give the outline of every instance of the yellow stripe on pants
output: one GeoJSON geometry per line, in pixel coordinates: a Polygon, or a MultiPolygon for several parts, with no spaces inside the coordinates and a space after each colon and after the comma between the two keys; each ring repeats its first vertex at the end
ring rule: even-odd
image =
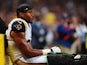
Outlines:
{"type": "Polygon", "coordinates": [[[5,65],[5,54],[4,41],[4,34],[0,34],[0,65],[5,65]]]}

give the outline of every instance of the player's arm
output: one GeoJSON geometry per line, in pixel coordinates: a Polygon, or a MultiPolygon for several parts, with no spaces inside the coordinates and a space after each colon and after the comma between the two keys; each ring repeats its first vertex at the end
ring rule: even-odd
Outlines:
{"type": "Polygon", "coordinates": [[[29,57],[34,56],[42,55],[44,53],[40,50],[37,50],[33,49],[30,43],[26,41],[28,40],[25,39],[25,35],[24,32],[18,32],[12,31],[11,34],[11,36],[15,42],[17,46],[25,56],[31,56],[29,57]]]}
{"type": "MultiPolygon", "coordinates": [[[[29,41],[28,43],[25,37],[25,29],[26,29],[24,24],[22,23],[24,22],[22,22],[17,21],[12,24],[12,29],[10,34],[17,46],[20,50],[25,56],[30,57],[36,56],[49,53],[51,52],[51,49],[37,50],[32,48],[31,44],[30,43],[29,41]]],[[[53,47],[53,49],[52,47],[53,51],[58,52],[56,51],[60,52],[60,49],[57,47],[53,47]]]]}
{"type": "Polygon", "coordinates": [[[50,49],[45,49],[41,50],[33,49],[31,43],[27,42],[27,40],[25,38],[25,34],[22,32],[16,32],[12,31],[11,34],[11,36],[15,42],[17,46],[20,50],[25,56],[30,57],[38,56],[44,54],[51,53],[52,52],[56,53],[60,53],[61,51],[59,47],[53,47],[50,49]]]}

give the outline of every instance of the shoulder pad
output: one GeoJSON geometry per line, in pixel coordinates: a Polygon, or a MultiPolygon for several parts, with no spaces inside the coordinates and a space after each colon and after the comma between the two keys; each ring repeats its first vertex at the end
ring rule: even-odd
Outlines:
{"type": "Polygon", "coordinates": [[[17,19],[14,23],[13,21],[12,27],[12,31],[21,32],[25,32],[25,26],[23,22],[18,20],[17,19]]]}

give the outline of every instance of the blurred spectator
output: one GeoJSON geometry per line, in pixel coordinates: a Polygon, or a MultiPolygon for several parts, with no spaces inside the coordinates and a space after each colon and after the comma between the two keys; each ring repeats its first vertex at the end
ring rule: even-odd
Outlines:
{"type": "Polygon", "coordinates": [[[49,27],[54,26],[56,18],[56,15],[54,13],[50,12],[48,12],[44,17],[46,23],[48,27],[49,26],[51,26],[49,27]]]}
{"type": "Polygon", "coordinates": [[[55,46],[55,35],[54,37],[55,28],[57,24],[55,24],[56,22],[56,17],[55,13],[49,11],[44,17],[45,24],[47,28],[48,32],[47,36],[46,37],[47,45],[45,46],[52,47],[54,44],[55,46]]]}
{"type": "Polygon", "coordinates": [[[43,23],[42,22],[42,17],[40,13],[38,12],[39,13],[35,15],[35,21],[36,22],[32,23],[32,46],[37,49],[43,49],[44,48],[46,44],[46,40],[47,30],[43,23]]]}
{"type": "Polygon", "coordinates": [[[77,51],[79,53],[84,53],[82,54],[87,53],[87,50],[85,46],[86,44],[85,45],[86,41],[86,37],[85,39],[87,31],[87,27],[85,23],[85,21],[80,20],[78,23],[77,27],[76,28],[77,35],[75,35],[75,36],[79,35],[77,36],[80,36],[80,40],[77,40],[81,42],[79,42],[80,44],[79,48],[80,47],[81,47],[80,50],[78,48],[77,51]]]}
{"type": "Polygon", "coordinates": [[[1,34],[5,34],[6,28],[5,22],[3,21],[1,17],[0,18],[0,32],[1,34]]]}
{"type": "MultiPolygon", "coordinates": [[[[69,21],[69,17],[67,13],[62,13],[64,14],[60,17],[62,18],[59,25],[58,24],[56,35],[57,39],[57,43],[61,46],[66,48],[71,49],[72,45],[76,39],[75,39],[73,35],[74,35],[75,31],[75,30],[71,25],[69,21]]],[[[71,53],[68,51],[62,50],[64,54],[66,52],[67,54],[67,52],[71,53]]],[[[62,47],[62,49],[63,49],[63,48],[62,47]]]]}
{"type": "MultiPolygon", "coordinates": [[[[3,19],[0,17],[0,34],[5,34],[7,27],[3,19]]],[[[8,46],[6,38],[4,38],[5,42],[5,52],[7,47],[8,46]]]]}
{"type": "Polygon", "coordinates": [[[65,46],[69,47],[70,48],[72,43],[73,43],[74,38],[72,37],[74,36],[72,36],[75,31],[75,29],[72,29],[69,23],[69,19],[67,14],[65,12],[62,16],[62,22],[61,20],[62,24],[61,22],[60,24],[57,28],[58,36],[59,34],[58,42],[59,42],[65,46]],[[62,38],[62,42],[61,40],[62,38]],[[71,40],[71,38],[72,38],[72,39],[71,40]],[[64,42],[64,43],[63,44],[63,42],[64,42]]]}
{"type": "Polygon", "coordinates": [[[78,27],[79,25],[79,21],[80,21],[78,16],[76,15],[74,15],[72,16],[70,21],[71,21],[73,27],[75,28],[76,32],[74,34],[75,39],[76,37],[76,41],[74,42],[75,46],[76,53],[79,53],[81,50],[81,35],[80,31],[78,27]]]}

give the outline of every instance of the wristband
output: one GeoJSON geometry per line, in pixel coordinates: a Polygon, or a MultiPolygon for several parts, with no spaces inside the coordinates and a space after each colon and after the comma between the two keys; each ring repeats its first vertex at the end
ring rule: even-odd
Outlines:
{"type": "Polygon", "coordinates": [[[50,49],[44,49],[43,51],[42,49],[43,55],[44,55],[52,52],[51,51],[50,49]]]}

